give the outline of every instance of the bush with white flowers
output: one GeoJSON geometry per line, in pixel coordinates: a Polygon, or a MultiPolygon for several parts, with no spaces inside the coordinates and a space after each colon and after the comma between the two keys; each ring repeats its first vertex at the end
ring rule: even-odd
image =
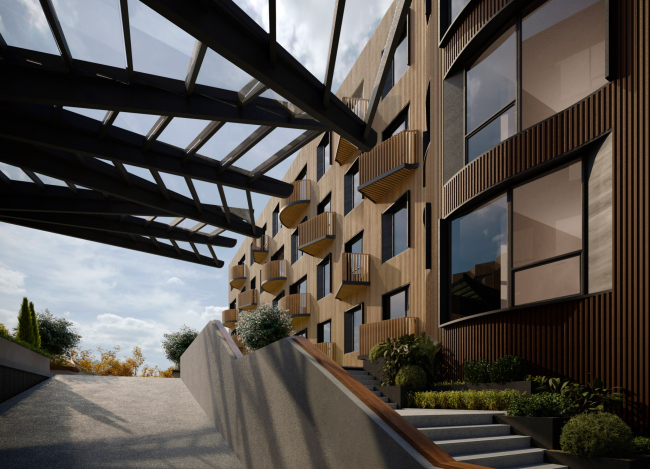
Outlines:
{"type": "Polygon", "coordinates": [[[291,325],[291,320],[286,311],[270,304],[264,304],[255,311],[247,312],[241,312],[236,325],[236,330],[239,335],[242,342],[248,351],[254,351],[262,348],[276,341],[290,336],[295,331],[291,325]]]}

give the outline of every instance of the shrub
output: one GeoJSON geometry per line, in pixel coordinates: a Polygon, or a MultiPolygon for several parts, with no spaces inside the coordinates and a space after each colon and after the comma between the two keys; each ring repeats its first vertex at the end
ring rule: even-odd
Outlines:
{"type": "Polygon", "coordinates": [[[643,455],[650,456],[650,438],[646,437],[637,437],[633,439],[633,451],[637,454],[643,455]]]}
{"type": "Polygon", "coordinates": [[[0,323],[0,334],[7,335],[9,335],[9,332],[4,325],[5,324],[0,323]]]}
{"type": "Polygon", "coordinates": [[[125,357],[122,361],[116,356],[120,350],[120,346],[115,346],[112,351],[101,347],[97,349],[100,354],[100,359],[96,358],[91,350],[72,350],[71,355],[75,363],[81,368],[92,373],[104,376],[127,376],[134,377],[138,376],[138,370],[144,364],[145,360],[140,347],[134,346],[131,357],[125,357]]]}
{"type": "Polygon", "coordinates": [[[286,311],[270,304],[265,304],[256,310],[251,312],[242,312],[236,325],[236,329],[241,339],[244,346],[250,351],[254,351],[262,348],[274,342],[290,336],[295,331],[291,325],[291,319],[286,313],[286,311]]]}
{"type": "Polygon", "coordinates": [[[386,344],[387,343],[383,342],[377,344],[371,348],[369,355],[369,360],[371,360],[372,361],[382,357],[386,349],[386,344]]]}
{"type": "Polygon", "coordinates": [[[478,384],[490,382],[490,365],[488,361],[484,359],[479,359],[477,360],[465,360],[463,367],[463,375],[465,381],[471,384],[478,384]]]}
{"type": "Polygon", "coordinates": [[[427,382],[427,377],[425,372],[420,366],[414,365],[408,365],[401,368],[398,372],[395,378],[395,384],[398,386],[412,386],[416,388],[422,388],[426,386],[427,382]]]}
{"type": "Polygon", "coordinates": [[[563,429],[560,439],[561,448],[565,452],[578,455],[600,457],[622,457],[630,455],[633,450],[633,437],[631,429],[621,418],[614,414],[603,412],[598,412],[578,415],[569,420],[563,429]]]}
{"type": "Polygon", "coordinates": [[[375,345],[371,351],[371,359],[381,358],[385,358],[385,362],[382,371],[385,378],[383,385],[394,385],[397,374],[401,368],[411,365],[416,365],[420,367],[424,370],[426,377],[426,382],[430,383],[434,382],[437,374],[436,367],[436,357],[441,348],[440,344],[432,339],[423,332],[421,335],[408,334],[396,339],[390,337],[384,342],[375,345]]]}
{"type": "Polygon", "coordinates": [[[548,378],[544,376],[539,376],[530,375],[526,376],[525,381],[532,382],[535,387],[536,388],[537,388],[543,385],[547,382],[548,378]]]}
{"type": "Polygon", "coordinates": [[[527,366],[524,360],[514,355],[507,355],[498,359],[490,366],[489,373],[491,382],[498,383],[503,383],[517,381],[523,381],[527,375],[527,366]]]}
{"type": "Polygon", "coordinates": [[[18,324],[15,336],[17,339],[34,346],[34,338],[31,312],[29,308],[29,300],[24,296],[18,316],[18,324]]]}
{"type": "Polygon", "coordinates": [[[42,349],[53,355],[69,356],[72,350],[79,346],[81,337],[75,330],[71,328],[73,324],[64,318],[60,318],[54,317],[47,308],[44,313],[42,312],[37,314],[38,325],[42,349]]]}
{"type": "Polygon", "coordinates": [[[197,331],[185,325],[179,330],[180,331],[167,334],[164,334],[165,340],[163,340],[161,344],[167,358],[174,363],[176,369],[180,369],[180,360],[182,355],[192,343],[199,333],[197,331]]]}
{"type": "Polygon", "coordinates": [[[35,309],[33,302],[29,302],[29,307],[31,319],[32,335],[32,344],[37,348],[41,349],[41,338],[39,330],[39,325],[36,314],[35,309]]]}
{"type": "Polygon", "coordinates": [[[409,405],[420,408],[437,409],[484,410],[506,410],[513,399],[520,395],[518,391],[510,389],[511,390],[485,390],[481,391],[469,390],[466,391],[420,392],[411,393],[409,397],[409,405]]]}
{"type": "Polygon", "coordinates": [[[595,378],[591,384],[584,385],[565,379],[555,378],[551,378],[544,384],[536,389],[539,392],[549,392],[567,396],[579,405],[581,412],[610,412],[620,407],[625,397],[623,393],[617,392],[612,392],[612,389],[606,388],[602,380],[595,378]]]}
{"type": "Polygon", "coordinates": [[[508,410],[508,416],[539,417],[570,417],[578,414],[579,408],[577,404],[569,397],[550,393],[542,393],[540,394],[534,394],[530,396],[522,395],[518,396],[511,401],[508,410]]]}

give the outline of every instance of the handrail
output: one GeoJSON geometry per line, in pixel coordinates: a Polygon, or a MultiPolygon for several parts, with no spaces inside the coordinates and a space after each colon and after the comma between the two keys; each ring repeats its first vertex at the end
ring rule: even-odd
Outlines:
{"type": "Polygon", "coordinates": [[[304,222],[299,225],[299,245],[302,246],[324,237],[331,237],[335,236],[335,226],[336,214],[332,212],[325,212],[311,219],[304,222]]]}
{"type": "Polygon", "coordinates": [[[413,165],[418,163],[417,148],[417,138],[418,132],[414,130],[404,130],[376,146],[368,152],[361,155],[359,161],[360,174],[359,177],[359,185],[361,186],[401,165],[413,165]]]}
{"type": "Polygon", "coordinates": [[[359,355],[368,355],[372,347],[378,343],[385,341],[388,337],[397,338],[409,334],[419,334],[419,325],[417,317],[403,317],[360,325],[359,330],[360,348],[359,355]]]}
{"type": "Polygon", "coordinates": [[[307,179],[302,180],[295,181],[291,184],[293,184],[293,191],[291,195],[285,199],[282,199],[281,204],[281,209],[296,202],[303,201],[310,201],[310,189],[311,181],[307,179]]]}
{"type": "Polygon", "coordinates": [[[350,253],[344,253],[342,260],[342,282],[366,283],[370,282],[370,254],[350,253]]]}
{"type": "Polygon", "coordinates": [[[259,238],[254,238],[252,241],[252,250],[255,251],[259,251],[268,252],[269,244],[269,237],[268,235],[264,235],[259,238]]]}
{"type": "Polygon", "coordinates": [[[310,293],[298,293],[286,296],[280,299],[278,305],[280,309],[287,310],[287,315],[292,317],[297,316],[310,316],[310,293]]]}

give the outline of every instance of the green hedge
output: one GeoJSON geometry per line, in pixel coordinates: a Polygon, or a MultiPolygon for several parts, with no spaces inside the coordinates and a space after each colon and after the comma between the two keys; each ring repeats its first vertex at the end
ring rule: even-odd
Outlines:
{"type": "Polygon", "coordinates": [[[486,390],[480,391],[468,390],[466,391],[448,391],[436,392],[432,391],[411,393],[409,397],[409,406],[418,408],[441,409],[480,410],[506,410],[513,399],[521,394],[515,390],[486,390]]]}
{"type": "Polygon", "coordinates": [[[523,395],[517,396],[511,400],[508,410],[508,416],[539,417],[570,417],[578,414],[580,410],[578,405],[569,397],[551,393],[543,393],[530,396],[523,395]]]}
{"type": "Polygon", "coordinates": [[[0,337],[1,337],[17,344],[26,348],[42,355],[48,358],[52,358],[52,355],[43,350],[39,349],[32,345],[28,343],[16,338],[10,334],[0,329],[0,337]]]}

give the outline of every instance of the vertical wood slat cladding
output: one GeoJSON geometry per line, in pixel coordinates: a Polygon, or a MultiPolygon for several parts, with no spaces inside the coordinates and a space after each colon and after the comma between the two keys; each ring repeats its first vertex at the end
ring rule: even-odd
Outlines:
{"type": "Polygon", "coordinates": [[[368,152],[361,155],[360,160],[360,165],[359,184],[363,185],[389,171],[403,164],[411,164],[418,163],[417,146],[418,131],[414,130],[405,130],[381,143],[368,152]]]}
{"type": "Polygon", "coordinates": [[[403,317],[367,324],[361,324],[359,327],[360,355],[368,355],[372,347],[378,343],[384,341],[388,338],[398,338],[407,334],[419,334],[419,321],[417,317],[403,317]]]}
{"type": "Polygon", "coordinates": [[[287,310],[287,314],[290,316],[309,316],[311,312],[310,302],[311,294],[309,293],[298,293],[285,296],[279,300],[278,305],[279,309],[287,310]]]}
{"type": "Polygon", "coordinates": [[[310,180],[304,179],[297,181],[293,182],[293,191],[291,195],[287,198],[281,200],[281,209],[292,203],[300,201],[310,200],[310,180]]]}
{"type": "Polygon", "coordinates": [[[269,239],[269,235],[264,235],[259,238],[254,238],[252,241],[253,251],[263,251],[268,252],[269,239]]]}
{"type": "Polygon", "coordinates": [[[335,227],[336,215],[334,212],[325,212],[313,218],[304,222],[299,225],[299,245],[302,246],[324,237],[329,236],[334,236],[336,232],[336,225],[335,227]]]}
{"type": "Polygon", "coordinates": [[[342,282],[355,282],[370,283],[370,254],[347,253],[342,254],[342,282]]]}
{"type": "Polygon", "coordinates": [[[283,278],[287,277],[287,259],[281,259],[268,262],[261,266],[261,285],[262,285],[269,280],[283,278]]]}
{"type": "MultiPolygon", "coordinates": [[[[574,106],[503,143],[467,166],[444,187],[437,206],[435,195],[431,195],[435,210],[442,218],[475,195],[504,179],[563,153],[611,128],[613,139],[613,291],[581,299],[486,316],[439,328],[436,321],[427,321],[427,331],[444,343],[449,377],[460,377],[463,359],[482,357],[493,360],[505,354],[517,354],[532,363],[531,373],[560,375],[584,382],[600,377],[610,386],[620,386],[627,390],[629,396],[621,414],[636,432],[647,433],[650,422],[650,238],[649,96],[650,31],[649,8],[647,0],[626,0],[611,3],[615,9],[610,20],[614,22],[614,43],[613,82],[574,106]]],[[[444,73],[462,47],[504,2],[487,0],[479,3],[438,61],[444,73]]],[[[432,275],[429,284],[428,306],[436,311],[438,294],[437,275],[432,275]]],[[[439,180],[442,162],[439,158],[429,171],[439,180]]],[[[442,137],[442,127],[437,125],[438,138],[442,137]]],[[[433,241],[437,246],[437,232],[433,241]]]]}

